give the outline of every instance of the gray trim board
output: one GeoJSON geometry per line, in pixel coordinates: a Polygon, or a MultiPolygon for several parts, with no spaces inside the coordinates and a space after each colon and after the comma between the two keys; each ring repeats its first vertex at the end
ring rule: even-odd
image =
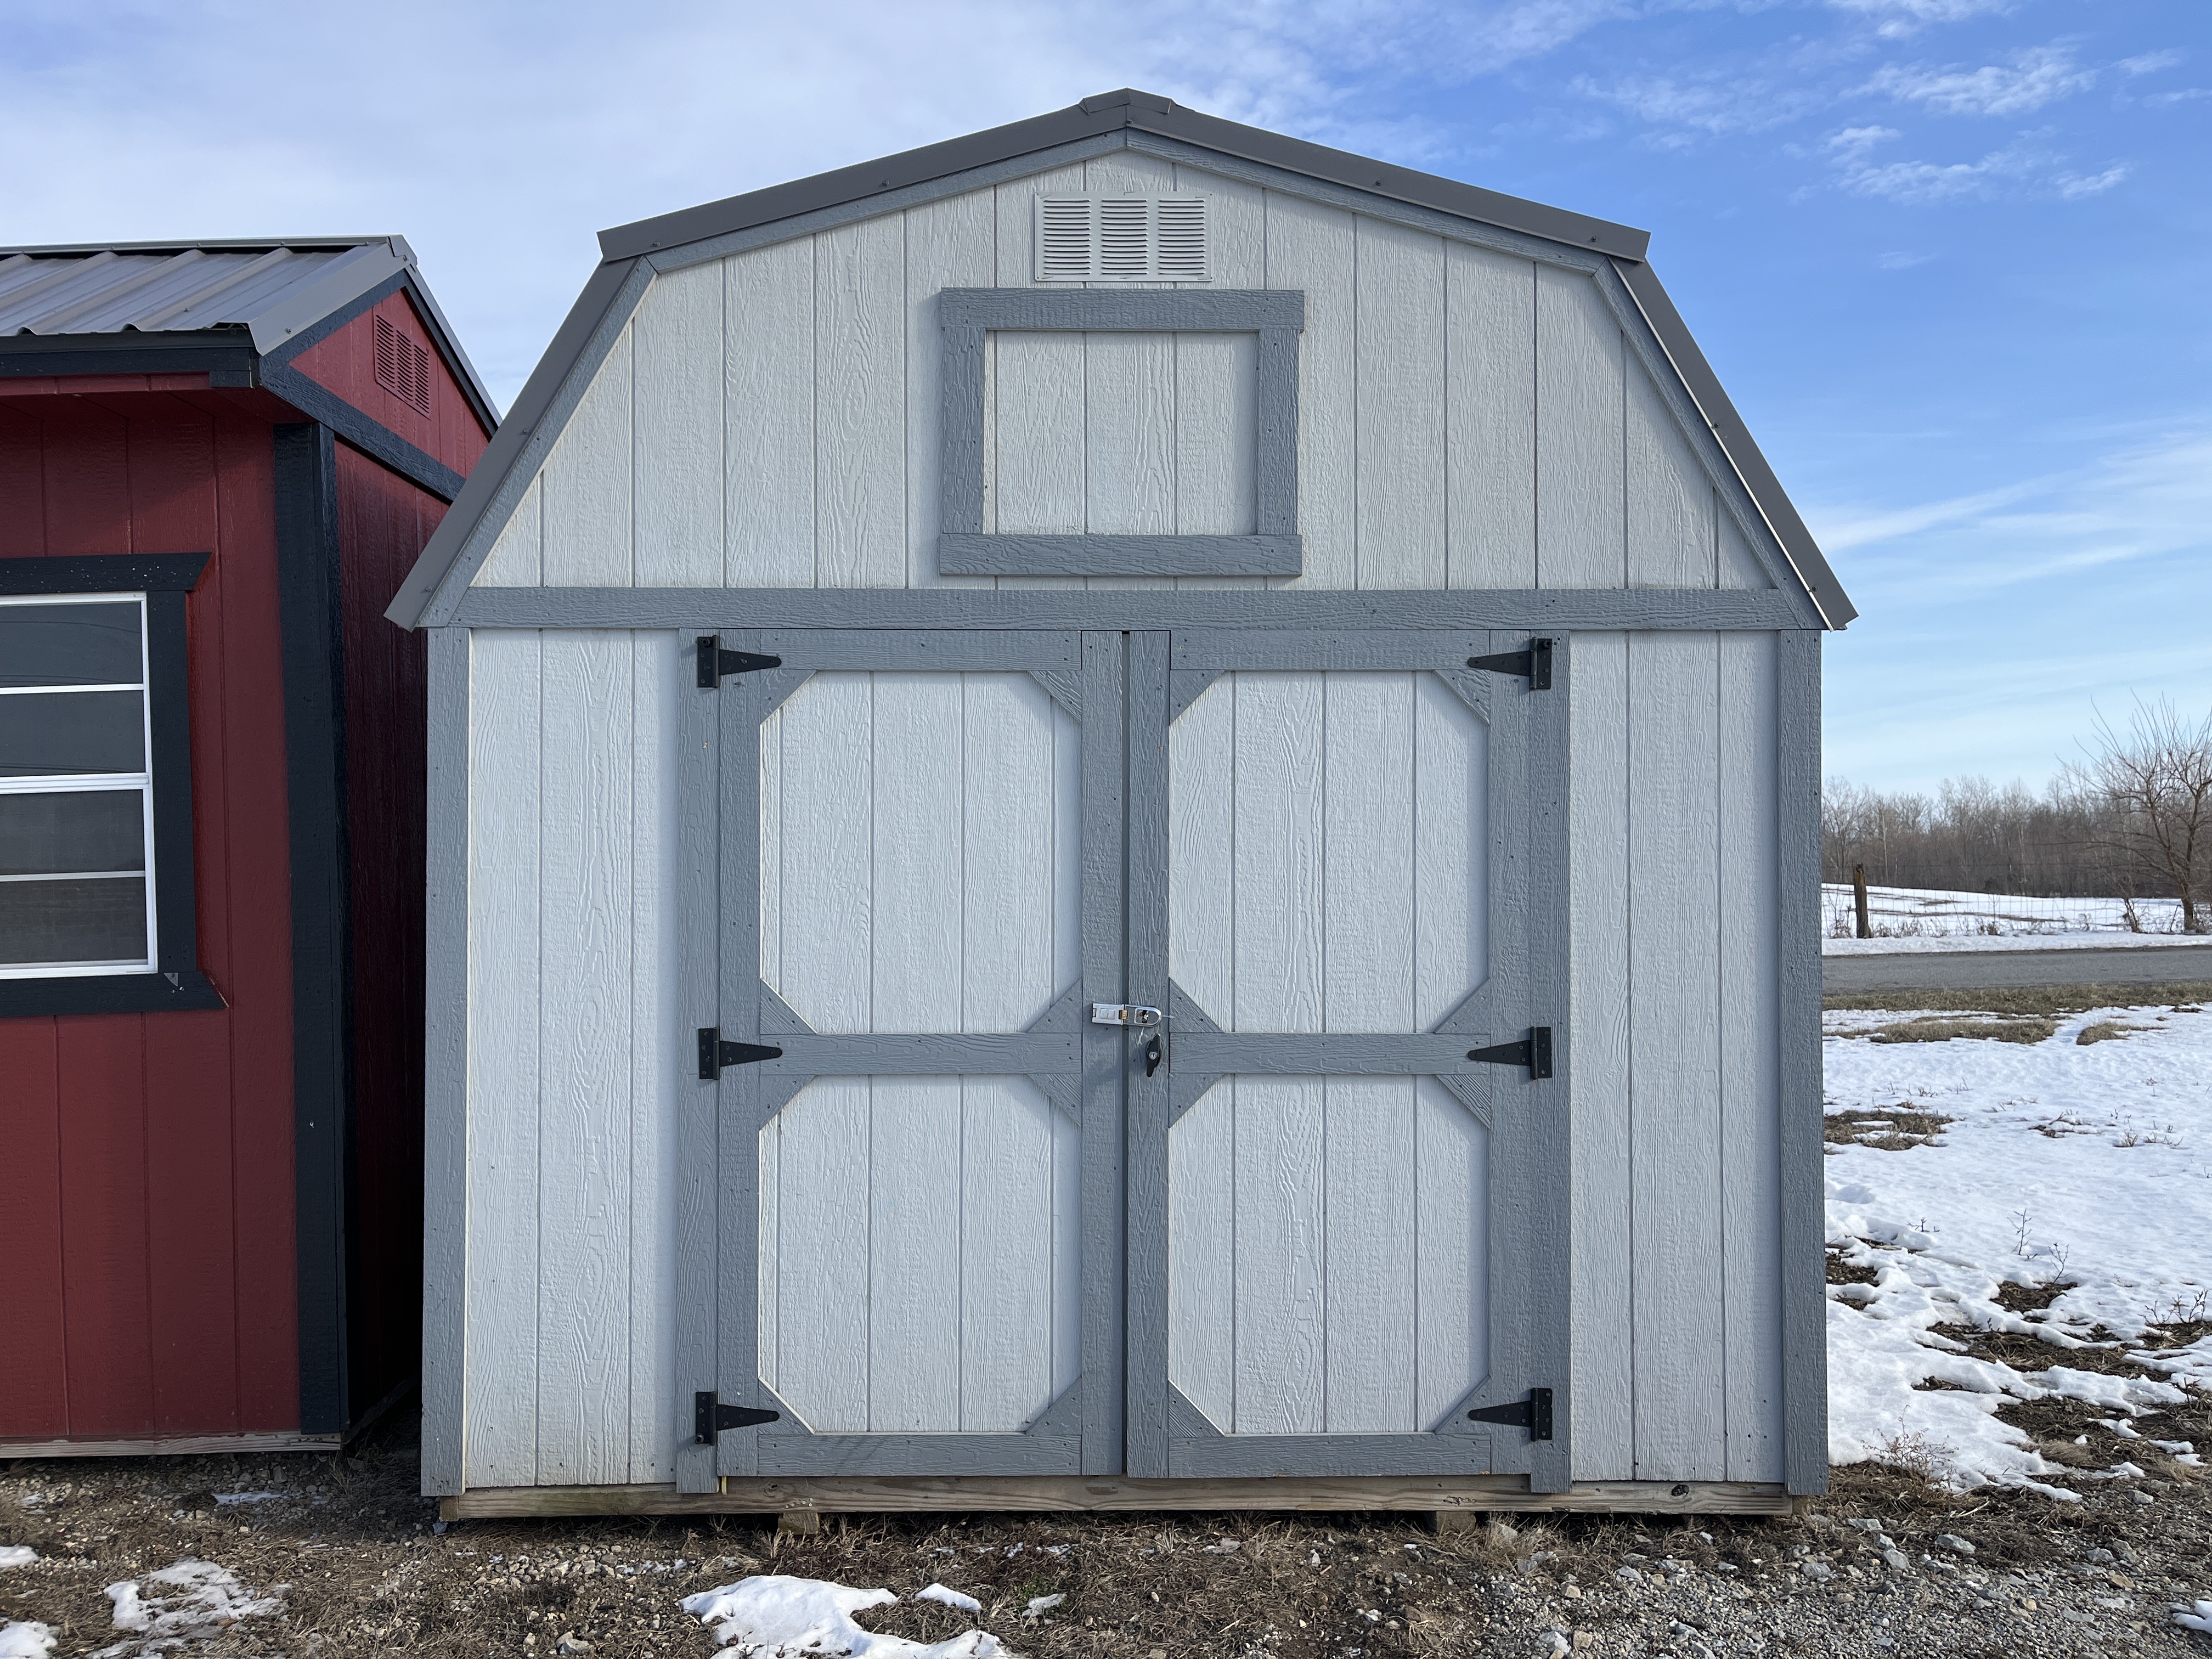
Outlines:
{"type": "Polygon", "coordinates": [[[465,630],[442,628],[428,635],[424,1152],[424,1270],[422,1368],[421,1489],[426,1495],[451,1496],[464,1491],[467,1190],[468,778],[471,637],[465,630]]]}
{"type": "Polygon", "coordinates": [[[1821,635],[1798,631],[1780,635],[1777,647],[1777,836],[1781,1195],[1781,1267],[1784,1477],[1792,1494],[1818,1494],[1827,1491],[1827,1445],[1821,1004],[1820,930],[1821,635]]]}
{"type": "Polygon", "coordinates": [[[1371,1476],[1478,1474],[1492,1473],[1494,1437],[1487,1432],[1442,1432],[1332,1435],[1224,1436],[1171,1382],[1168,1385],[1170,1457],[1176,1478],[1360,1475],[1371,1476]]]}
{"type": "MultiPolygon", "coordinates": [[[[683,757],[677,784],[678,960],[683,1009],[679,1033],[720,1024],[718,873],[720,857],[720,698],[697,690],[695,675],[678,683],[678,726],[683,757]]],[[[720,1088],[683,1065],[681,1055],[670,1057],[679,1078],[676,1209],[676,1422],[686,1423],[696,1392],[719,1389],[719,1248],[720,1088]]],[[[717,1449],[686,1442],[676,1449],[676,1486],[682,1492],[710,1493],[718,1491],[717,1449]]],[[[679,649],[678,672],[694,669],[694,659],[679,649]]]]}
{"type": "Polygon", "coordinates": [[[946,331],[1233,332],[1301,331],[1304,323],[1304,293],[1291,289],[945,289],[939,296],[940,325],[946,331]]]}
{"type": "MultiPolygon", "coordinates": [[[[1111,1032],[1128,1097],[1126,1301],[1126,1473],[1149,1479],[1172,1475],[1169,1370],[1169,1135],[1175,1063],[1182,1039],[1171,1030],[1163,1035],[1167,1060],[1155,1076],[1145,1076],[1134,1031],[1111,1032]]],[[[1126,768],[1127,837],[1122,872],[1129,997],[1159,1007],[1170,1005],[1166,873],[1169,847],[1168,752],[1170,640],[1165,632],[1151,631],[1128,636],[1126,768]]]]}
{"type": "MultiPolygon", "coordinates": [[[[1086,1127],[1082,1152],[1083,1258],[1082,1350],[1085,1376],[1097,1380],[1084,1394],[1080,1470],[1085,1474],[1119,1474],[1124,1463],[1124,1291],[1127,1033],[1082,1020],[1082,1099],[1086,1127]]],[[[1081,830],[1081,1002],[1127,1000],[1125,916],[1126,647],[1121,634],[1093,632],[1082,635],[1081,830]]]]}
{"type": "Polygon", "coordinates": [[[1297,532],[1299,335],[1304,322],[1303,291],[1257,289],[944,289],[938,297],[943,341],[939,569],[944,574],[1298,575],[1303,552],[1297,532]],[[1259,337],[1254,464],[1255,533],[1249,535],[1004,535],[985,532],[986,344],[992,331],[1250,332],[1259,337]]]}
{"type": "MultiPolygon", "coordinates": [[[[761,677],[748,674],[722,678],[716,690],[685,693],[714,703],[718,729],[714,782],[720,817],[715,848],[719,898],[716,932],[719,966],[716,1024],[725,1040],[751,1043],[760,1042],[758,908],[759,848],[758,727],[763,716],[761,677]]],[[[757,1066],[723,1067],[716,1089],[720,1180],[717,1199],[717,1392],[721,1403],[767,1407],[758,1363],[758,1131],[765,1085],[757,1066]]],[[[715,1473],[722,1476],[758,1474],[757,1426],[724,1431],[716,1439],[715,1473]]],[[[757,633],[724,638],[725,647],[757,653],[762,647],[757,633]]]]}
{"type": "Polygon", "coordinates": [[[1525,758],[1528,806],[1527,1023],[1549,1024],[1555,1033],[1553,1077],[1527,1085],[1525,1133],[1540,1138],[1545,1156],[1532,1161],[1523,1236],[1528,1252],[1529,1383],[1553,1389],[1553,1440],[1528,1444],[1531,1492],[1565,1492],[1572,1486],[1572,1110],[1573,1093],[1571,760],[1572,637],[1561,635],[1553,641],[1552,690],[1532,697],[1525,758]]]}
{"type": "Polygon", "coordinates": [[[1325,589],[1178,591],[1042,589],[589,588],[466,588],[453,605],[453,621],[464,626],[562,629],[1097,629],[1135,632],[1164,629],[1583,630],[1671,629],[1778,631],[1807,628],[1800,603],[1784,592],[1711,589],[1381,590],[1325,589]]]}
{"type": "Polygon", "coordinates": [[[938,569],[945,575],[1235,575],[1295,577],[1302,573],[1302,539],[1298,535],[1037,534],[961,533],[947,532],[938,538],[938,569]]]}
{"type": "Polygon", "coordinates": [[[1672,365],[1771,528],[1771,532],[1830,628],[1841,629],[1858,614],[1718,380],[1655,272],[1648,265],[1614,259],[1613,267],[1672,365]]]}
{"type": "Polygon", "coordinates": [[[1042,149],[1118,131],[1146,132],[1470,218],[1634,260],[1644,257],[1649,233],[1199,113],[1158,94],[1125,88],[1090,97],[1068,108],[793,182],[608,229],[599,237],[603,257],[611,260],[648,253],[967,171],[1042,149]]]}

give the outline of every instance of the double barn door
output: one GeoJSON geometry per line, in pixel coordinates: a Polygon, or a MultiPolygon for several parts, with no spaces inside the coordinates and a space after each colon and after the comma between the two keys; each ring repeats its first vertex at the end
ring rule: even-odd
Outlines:
{"type": "Polygon", "coordinates": [[[701,637],[680,811],[687,992],[697,1025],[700,1082],[686,1118],[679,1265],[683,1385],[745,1423],[702,1433],[678,1465],[687,1490],[728,1475],[1396,1475],[1526,1472],[1546,1487],[1564,1480],[1564,1410],[1552,1441],[1474,1416],[1565,1385],[1564,1052],[1548,1080],[1495,1051],[1564,1023],[1564,641],[1546,690],[1510,660],[1528,641],[1507,634],[794,630],[701,637]]]}

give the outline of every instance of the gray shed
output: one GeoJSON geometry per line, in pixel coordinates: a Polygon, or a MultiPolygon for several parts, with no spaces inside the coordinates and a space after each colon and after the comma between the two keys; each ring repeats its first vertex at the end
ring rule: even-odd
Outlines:
{"type": "Polygon", "coordinates": [[[1645,261],[1644,233],[1228,123],[1125,90],[1044,117],[605,233],[604,260],[389,614],[431,637],[428,1220],[422,1478],[451,1512],[1036,1507],[1777,1508],[1826,1484],[1817,883],[1820,635],[1855,614],[1645,261]]]}

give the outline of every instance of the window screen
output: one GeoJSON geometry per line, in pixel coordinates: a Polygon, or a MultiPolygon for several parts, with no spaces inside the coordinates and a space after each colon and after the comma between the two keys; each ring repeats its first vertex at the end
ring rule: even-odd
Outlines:
{"type": "Polygon", "coordinates": [[[149,720],[145,597],[127,595],[0,598],[0,978],[154,970],[156,956],[151,847],[153,805],[149,720]]]}

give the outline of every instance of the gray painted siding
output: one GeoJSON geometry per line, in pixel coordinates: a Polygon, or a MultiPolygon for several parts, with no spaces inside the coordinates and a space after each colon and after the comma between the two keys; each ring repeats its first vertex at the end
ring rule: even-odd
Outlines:
{"type": "Polygon", "coordinates": [[[467,1486],[672,1482],[680,1437],[674,1364],[676,1091],[684,1054],[675,975],[675,736],[680,667],[675,635],[494,629],[469,637],[466,1293],[462,1466],[467,1486]]]}
{"type": "Polygon", "coordinates": [[[1574,1048],[1574,1474],[1577,1480],[1781,1480],[1783,1464],[1778,963],[1776,635],[1583,634],[1573,639],[1572,863],[1574,1048]]]}
{"type": "MultiPolygon", "coordinates": [[[[1031,199],[1041,191],[1203,192],[1212,200],[1217,286],[1303,289],[1309,312],[1300,350],[1300,516],[1306,574],[1270,584],[1328,589],[1716,586],[1731,567],[1769,586],[1592,277],[1128,149],[656,276],[477,577],[477,586],[1139,586],[1253,585],[1258,577],[939,577],[935,566],[941,354],[933,296],[944,287],[1031,286],[1031,199]]],[[[1021,336],[987,441],[997,524],[1154,529],[1242,526],[1250,489],[1221,447],[1246,422],[1237,336],[1183,338],[1021,336]],[[1112,430],[1103,414],[1151,403],[1155,415],[1112,430]]]]}

